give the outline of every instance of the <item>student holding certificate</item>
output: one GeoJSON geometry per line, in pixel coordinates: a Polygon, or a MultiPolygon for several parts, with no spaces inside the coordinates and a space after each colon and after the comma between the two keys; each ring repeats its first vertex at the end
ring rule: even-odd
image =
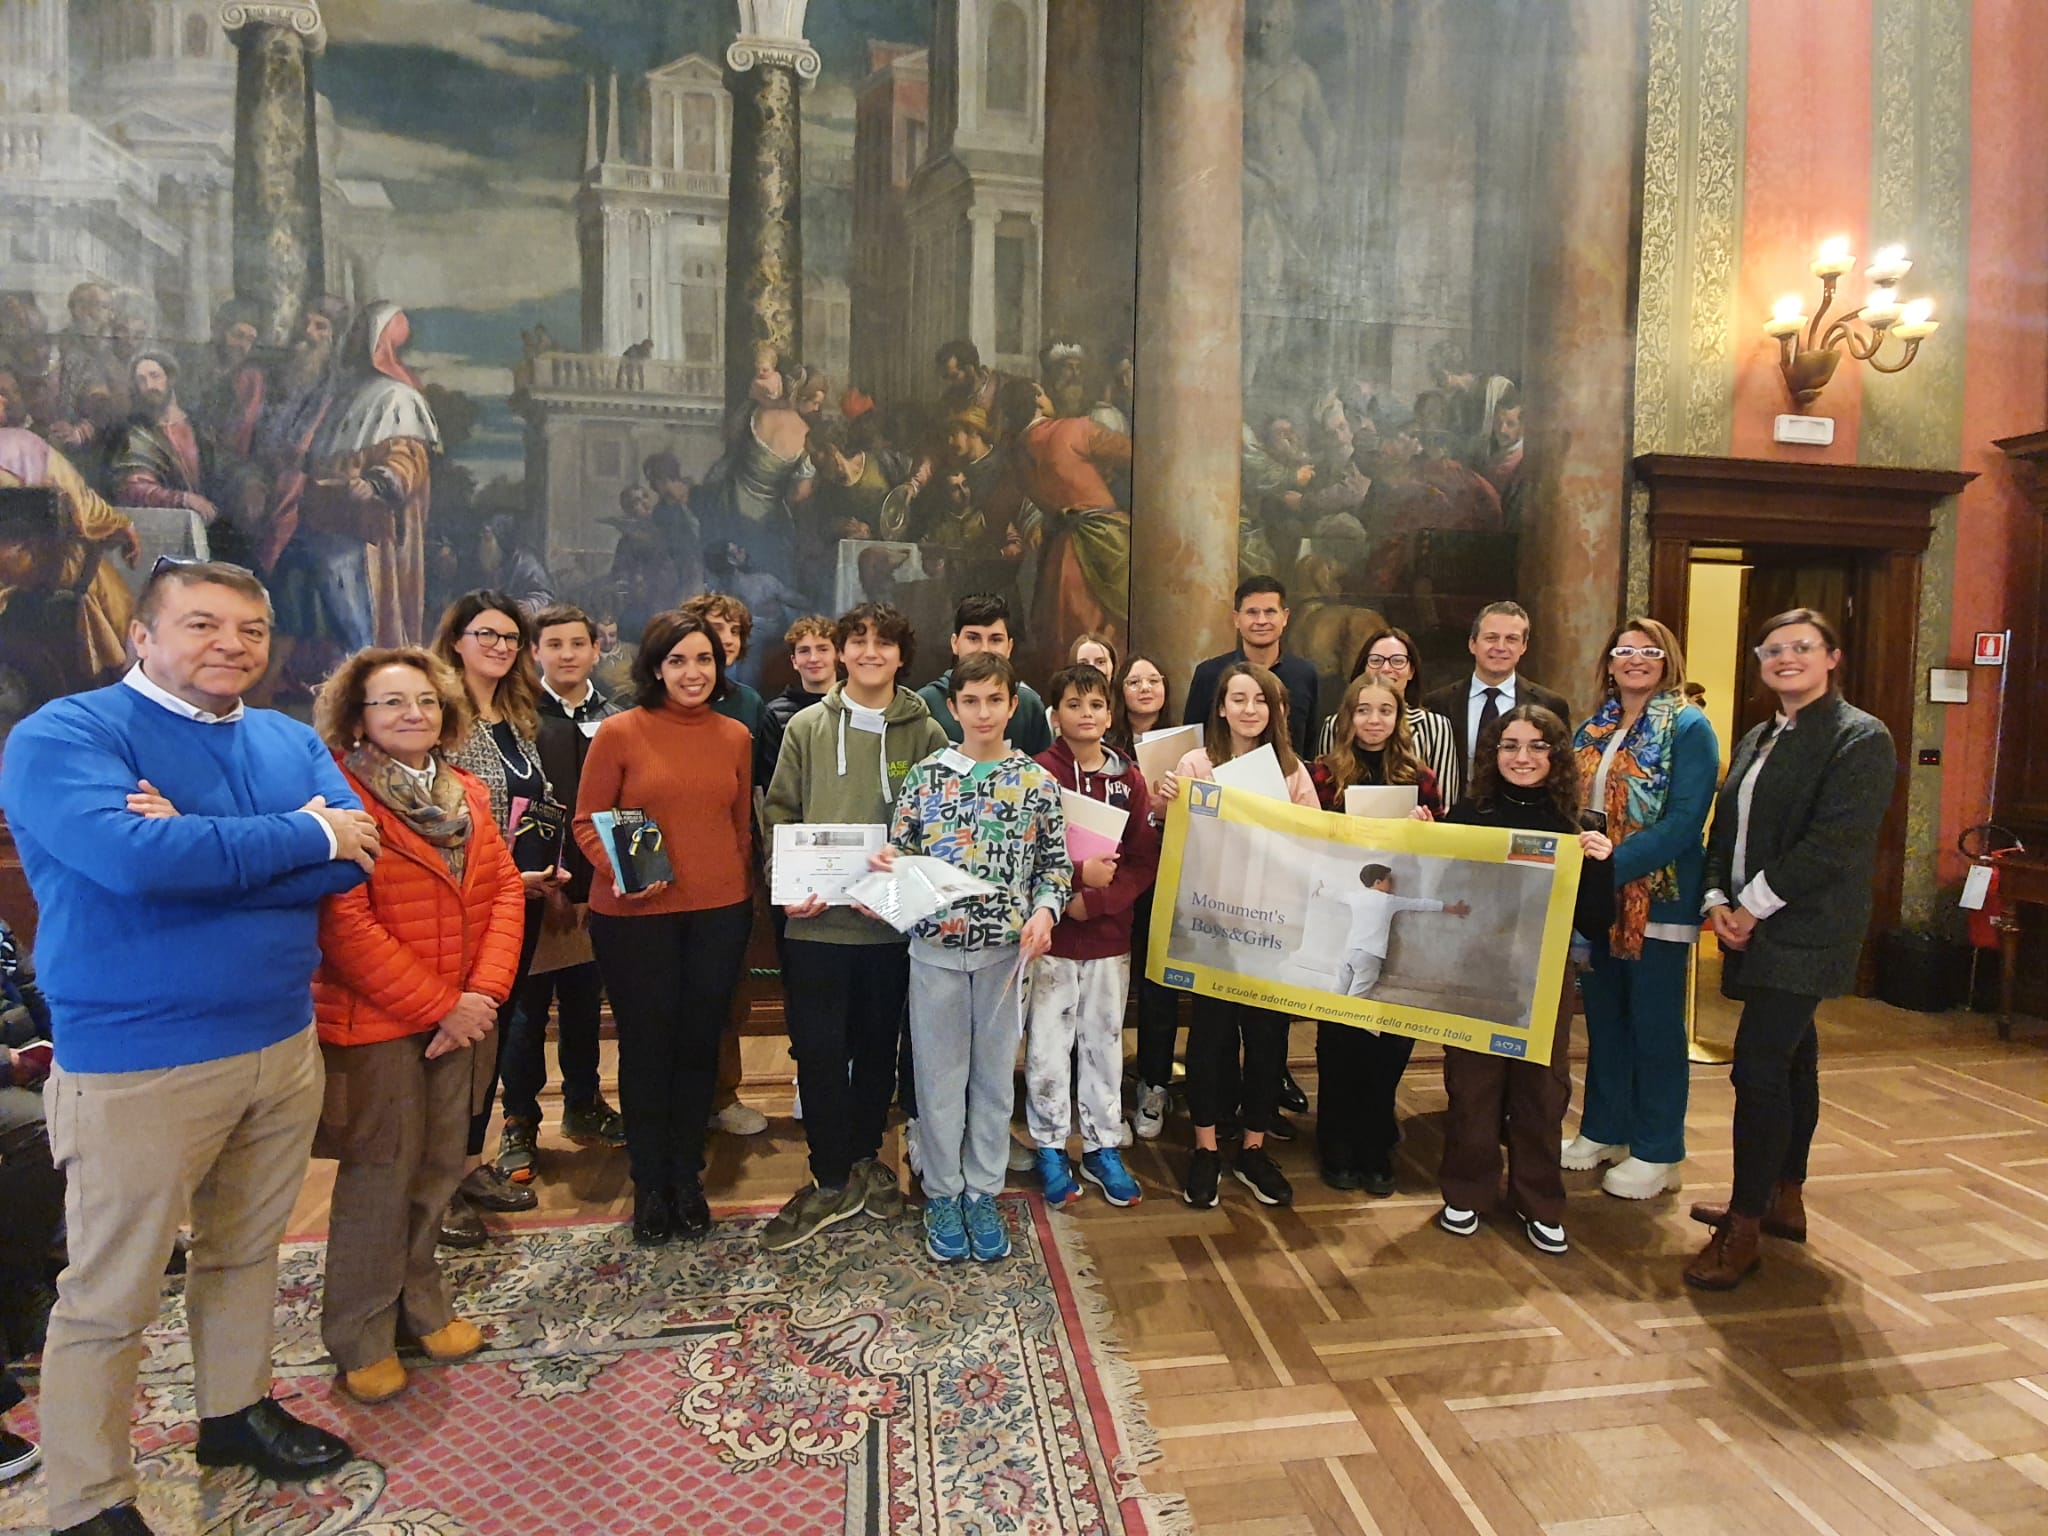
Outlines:
{"type": "MultiPolygon", "coordinates": [[[[761,1243],[772,1252],[798,1246],[826,1228],[862,1214],[888,1219],[903,1209],[896,1174],[878,1155],[896,1081],[901,1027],[909,981],[907,937],[850,905],[830,905],[816,894],[783,907],[788,921],[783,960],[786,1017],[797,1068],[813,1182],[793,1195],[762,1232],[761,1243]]],[[[880,827],[892,816],[897,791],[912,765],[947,745],[945,733],[916,694],[896,682],[915,654],[909,620],[891,605],[865,602],[838,619],[833,636],[847,675],[818,704],[790,718],[767,794],[764,821],[769,830],[800,823],[880,827]]]]}

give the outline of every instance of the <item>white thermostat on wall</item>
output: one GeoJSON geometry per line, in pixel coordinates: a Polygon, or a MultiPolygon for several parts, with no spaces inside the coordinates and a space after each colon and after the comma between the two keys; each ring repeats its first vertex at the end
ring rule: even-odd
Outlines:
{"type": "Polygon", "coordinates": [[[1835,420],[1829,417],[1780,414],[1775,419],[1774,440],[1779,443],[1818,446],[1830,445],[1834,442],[1835,420]]]}

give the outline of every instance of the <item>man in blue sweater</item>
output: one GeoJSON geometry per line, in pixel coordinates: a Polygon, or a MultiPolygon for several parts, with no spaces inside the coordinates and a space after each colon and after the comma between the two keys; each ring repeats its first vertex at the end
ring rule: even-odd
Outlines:
{"type": "Polygon", "coordinates": [[[147,1536],[127,1434],[145,1328],[157,1315],[161,1274],[188,1211],[193,1231],[187,1282],[201,1465],[246,1465],[273,1479],[306,1478],[339,1468],[351,1454],[340,1438],[293,1417],[268,1397],[278,1246],[302,1182],[324,1088],[310,1000],[320,898],[359,884],[380,850],[375,829],[312,730],[275,712],[244,712],[240,695],[265,673],[272,615],[262,584],[239,566],[160,562],[139,600],[129,639],[139,659],[121,683],[47,704],[12,732],[0,767],[0,798],[39,908],[39,974],[52,1011],[56,1062],[47,1091],[52,1149],[66,1177],[69,1258],[47,1334],[41,1404],[51,1521],[57,1536],[147,1536]]]}

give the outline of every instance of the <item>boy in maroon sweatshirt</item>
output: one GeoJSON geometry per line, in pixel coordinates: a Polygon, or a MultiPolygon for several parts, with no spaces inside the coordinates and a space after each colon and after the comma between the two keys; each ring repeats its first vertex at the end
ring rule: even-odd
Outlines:
{"type": "Polygon", "coordinates": [[[1146,784],[1136,764],[1111,750],[1103,739],[1111,723],[1110,682],[1096,667],[1082,664],[1055,673],[1047,690],[1057,738],[1036,760],[1067,790],[1127,812],[1120,848],[1111,856],[1075,860],[1074,895],[1054,932],[1050,952],[1033,963],[1027,1014],[1027,1120],[1047,1203],[1058,1207],[1081,1197],[1067,1153],[1070,1102],[1077,1105],[1084,1150],[1081,1172],[1113,1205],[1128,1206],[1141,1200],[1141,1190],[1120,1159],[1122,1039],[1129,980],[1134,905],[1155,879],[1159,839],[1149,820],[1146,784]]]}

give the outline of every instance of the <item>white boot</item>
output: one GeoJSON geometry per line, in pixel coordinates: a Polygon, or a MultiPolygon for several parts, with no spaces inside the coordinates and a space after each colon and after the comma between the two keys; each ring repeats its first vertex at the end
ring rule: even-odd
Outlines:
{"type": "Polygon", "coordinates": [[[1642,1200],[1655,1198],[1680,1182],[1676,1174],[1677,1165],[1650,1161],[1631,1157],[1608,1169],[1602,1180],[1602,1188],[1609,1194],[1623,1199],[1642,1200]]]}
{"type": "Polygon", "coordinates": [[[1606,1144],[1593,1141],[1581,1135],[1563,1143],[1561,1154],[1561,1167],[1571,1171],[1583,1171],[1593,1169],[1605,1163],[1618,1163],[1628,1158],[1629,1150],[1626,1145],[1606,1144]]]}

